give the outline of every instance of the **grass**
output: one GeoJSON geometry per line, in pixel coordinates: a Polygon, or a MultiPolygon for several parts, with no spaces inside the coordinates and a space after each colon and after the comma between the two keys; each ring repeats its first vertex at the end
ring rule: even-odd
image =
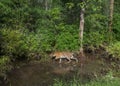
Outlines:
{"type": "Polygon", "coordinates": [[[120,78],[114,77],[110,74],[108,75],[107,75],[99,79],[93,80],[92,80],[89,82],[82,84],[84,83],[81,83],[79,79],[74,79],[68,82],[63,81],[58,79],[59,80],[55,80],[55,84],[54,82],[53,86],[120,86],[120,78]]]}
{"type": "Polygon", "coordinates": [[[8,66],[10,62],[10,58],[7,56],[1,56],[0,59],[0,73],[6,70],[9,70],[10,67],[8,66]]]}
{"type": "Polygon", "coordinates": [[[12,68],[12,66],[10,64],[10,58],[7,56],[0,56],[0,85],[3,81],[4,80],[8,79],[7,78],[6,72],[11,70],[12,68]]]}
{"type": "Polygon", "coordinates": [[[120,78],[116,78],[112,80],[107,80],[101,79],[103,80],[97,80],[91,81],[85,84],[81,84],[81,83],[77,81],[73,81],[67,82],[61,81],[59,80],[54,83],[53,86],[120,86],[120,78]]]}

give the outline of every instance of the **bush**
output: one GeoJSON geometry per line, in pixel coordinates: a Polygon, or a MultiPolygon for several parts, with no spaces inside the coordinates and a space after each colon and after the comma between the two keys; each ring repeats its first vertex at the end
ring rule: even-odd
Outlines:
{"type": "Polygon", "coordinates": [[[5,29],[1,29],[0,31],[2,34],[1,49],[2,47],[1,53],[5,55],[10,56],[12,59],[17,58],[19,57],[17,56],[22,56],[24,53],[26,49],[25,48],[27,47],[23,46],[24,42],[22,39],[23,39],[23,37],[22,33],[18,30],[5,29]]]}
{"type": "Polygon", "coordinates": [[[10,64],[10,60],[9,56],[1,56],[0,59],[0,77],[1,75],[1,74],[6,72],[7,71],[11,69],[10,65],[8,64],[10,64]]]}
{"type": "Polygon", "coordinates": [[[84,39],[84,45],[85,45],[89,46],[94,47],[94,46],[99,47],[99,45],[103,44],[105,42],[106,43],[108,41],[107,38],[108,40],[107,35],[109,35],[105,33],[107,33],[107,26],[106,28],[107,22],[107,17],[103,15],[99,14],[91,14],[85,17],[85,19],[86,22],[85,23],[84,39]]]}
{"type": "Polygon", "coordinates": [[[78,50],[79,48],[79,36],[77,30],[78,32],[78,27],[77,29],[75,25],[69,25],[59,24],[57,28],[57,30],[59,30],[58,34],[55,36],[56,42],[55,49],[60,50],[78,50]]]}
{"type": "Polygon", "coordinates": [[[0,30],[1,36],[1,54],[4,55],[11,56],[9,57],[13,60],[18,59],[27,59],[27,58],[29,54],[30,53],[34,53],[32,52],[36,53],[40,52],[41,48],[40,50],[40,40],[41,42],[39,35],[37,34],[35,35],[34,33],[30,33],[26,31],[27,32],[22,32],[19,30],[3,29],[0,30]]]}
{"type": "Polygon", "coordinates": [[[120,42],[116,42],[116,43],[110,45],[106,48],[107,52],[113,56],[115,58],[119,58],[120,60],[120,42]]]}
{"type": "Polygon", "coordinates": [[[113,31],[113,34],[116,40],[120,41],[120,28],[119,30],[120,26],[120,20],[119,22],[120,18],[120,14],[119,13],[115,13],[114,16],[113,31]]]}
{"type": "Polygon", "coordinates": [[[106,35],[105,37],[104,32],[94,31],[96,32],[89,32],[89,34],[85,32],[84,35],[84,45],[87,45],[92,47],[96,46],[97,48],[102,44],[105,42],[106,42],[106,35]]]}

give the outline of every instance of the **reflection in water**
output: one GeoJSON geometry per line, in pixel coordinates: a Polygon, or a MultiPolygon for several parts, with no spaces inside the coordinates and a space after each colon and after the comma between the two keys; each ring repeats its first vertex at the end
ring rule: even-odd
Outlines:
{"type": "Polygon", "coordinates": [[[69,80],[74,78],[72,77],[76,77],[74,76],[81,78],[81,82],[83,82],[83,83],[88,80],[92,78],[93,78],[96,73],[101,71],[101,69],[105,68],[103,67],[108,68],[106,67],[101,65],[101,61],[100,63],[99,60],[94,59],[94,62],[92,59],[88,59],[83,62],[77,63],[64,64],[66,63],[60,64],[56,62],[46,63],[34,64],[30,64],[23,67],[19,69],[15,69],[8,74],[8,76],[11,86],[48,86],[53,85],[51,84],[55,81],[53,80],[60,78],[58,79],[69,80]]]}
{"type": "Polygon", "coordinates": [[[59,66],[54,68],[52,72],[59,75],[60,74],[67,74],[73,71],[74,71],[74,66],[69,65],[68,67],[68,65],[60,64],[59,65],[59,66]]]}

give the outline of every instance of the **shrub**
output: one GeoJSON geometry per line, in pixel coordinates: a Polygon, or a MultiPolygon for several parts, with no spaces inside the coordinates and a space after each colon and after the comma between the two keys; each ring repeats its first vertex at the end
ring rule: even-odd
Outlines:
{"type": "Polygon", "coordinates": [[[119,58],[120,60],[120,42],[116,42],[116,43],[110,45],[106,48],[107,52],[113,56],[115,58],[119,58]]]}
{"type": "Polygon", "coordinates": [[[79,48],[79,41],[78,28],[74,25],[59,24],[57,27],[58,32],[59,31],[57,35],[55,36],[56,46],[55,44],[55,49],[60,50],[78,50],[79,48]]]}
{"type": "Polygon", "coordinates": [[[106,28],[107,22],[107,17],[103,15],[99,14],[91,14],[85,17],[86,24],[85,22],[84,38],[84,45],[85,45],[89,46],[94,47],[94,46],[99,47],[99,45],[103,44],[103,43],[108,41],[107,38],[108,40],[107,36],[106,32],[107,34],[107,26],[106,28]]]}
{"type": "Polygon", "coordinates": [[[37,35],[33,34],[35,33],[23,32],[19,30],[3,29],[1,29],[0,32],[2,37],[1,38],[2,42],[1,40],[1,54],[4,55],[11,56],[9,57],[13,60],[18,59],[27,59],[27,58],[29,54],[30,53],[34,53],[32,52],[37,53],[40,51],[40,44],[39,46],[40,42],[40,38],[38,34],[37,35]]]}
{"type": "Polygon", "coordinates": [[[120,28],[119,30],[120,26],[120,20],[119,22],[120,18],[120,14],[119,13],[115,13],[114,16],[113,31],[113,34],[116,40],[120,41],[120,28]]]}
{"type": "Polygon", "coordinates": [[[17,55],[21,56],[23,54],[23,50],[24,50],[22,46],[21,45],[23,44],[23,40],[21,40],[22,38],[22,32],[21,34],[19,30],[4,29],[1,29],[0,31],[2,35],[2,36],[1,40],[2,38],[1,44],[1,48],[2,48],[1,52],[2,54],[10,56],[11,58],[16,57],[17,57],[17,55]]]}
{"type": "Polygon", "coordinates": [[[0,76],[2,72],[3,73],[6,71],[10,70],[11,68],[9,64],[10,64],[10,60],[9,56],[1,56],[0,59],[0,76]]]}
{"type": "Polygon", "coordinates": [[[95,47],[93,46],[99,47],[99,45],[104,44],[102,43],[106,42],[106,35],[105,37],[104,32],[94,31],[96,32],[89,32],[89,34],[85,32],[84,35],[84,45],[89,45],[87,46],[95,47]]]}

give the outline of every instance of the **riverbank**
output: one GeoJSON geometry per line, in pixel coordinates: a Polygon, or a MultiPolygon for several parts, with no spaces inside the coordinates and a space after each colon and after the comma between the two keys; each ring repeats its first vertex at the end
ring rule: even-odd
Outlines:
{"type": "MultiPolygon", "coordinates": [[[[62,64],[59,64],[58,61],[51,60],[47,61],[41,61],[43,62],[37,61],[32,61],[28,63],[23,63],[17,64],[15,69],[13,69],[8,73],[7,74],[8,80],[10,85],[13,86],[27,86],[25,85],[34,86],[38,86],[36,85],[43,86],[43,85],[50,86],[65,86],[63,85],[69,86],[67,85],[74,86],[78,86],[78,84],[82,84],[82,86],[92,86],[92,84],[100,84],[103,80],[105,83],[103,84],[105,84],[109,83],[109,78],[108,77],[108,82],[104,81],[103,77],[107,77],[109,76],[115,78],[113,81],[113,82],[110,81],[111,84],[112,82],[114,85],[115,86],[117,85],[114,83],[118,82],[118,81],[120,77],[120,64],[117,63],[120,61],[112,60],[108,60],[108,58],[105,59],[102,55],[102,52],[100,53],[101,52],[93,54],[91,53],[86,53],[86,57],[82,60],[79,61],[79,63],[77,63],[73,61],[69,64],[66,64],[66,61],[63,61],[62,64]],[[78,81],[79,79],[79,82],[76,82],[76,80],[78,81]],[[74,84],[76,85],[73,85],[74,84]]],[[[2,86],[4,86],[3,84],[2,86]]],[[[9,86],[8,84],[7,86],[9,86]]]]}

